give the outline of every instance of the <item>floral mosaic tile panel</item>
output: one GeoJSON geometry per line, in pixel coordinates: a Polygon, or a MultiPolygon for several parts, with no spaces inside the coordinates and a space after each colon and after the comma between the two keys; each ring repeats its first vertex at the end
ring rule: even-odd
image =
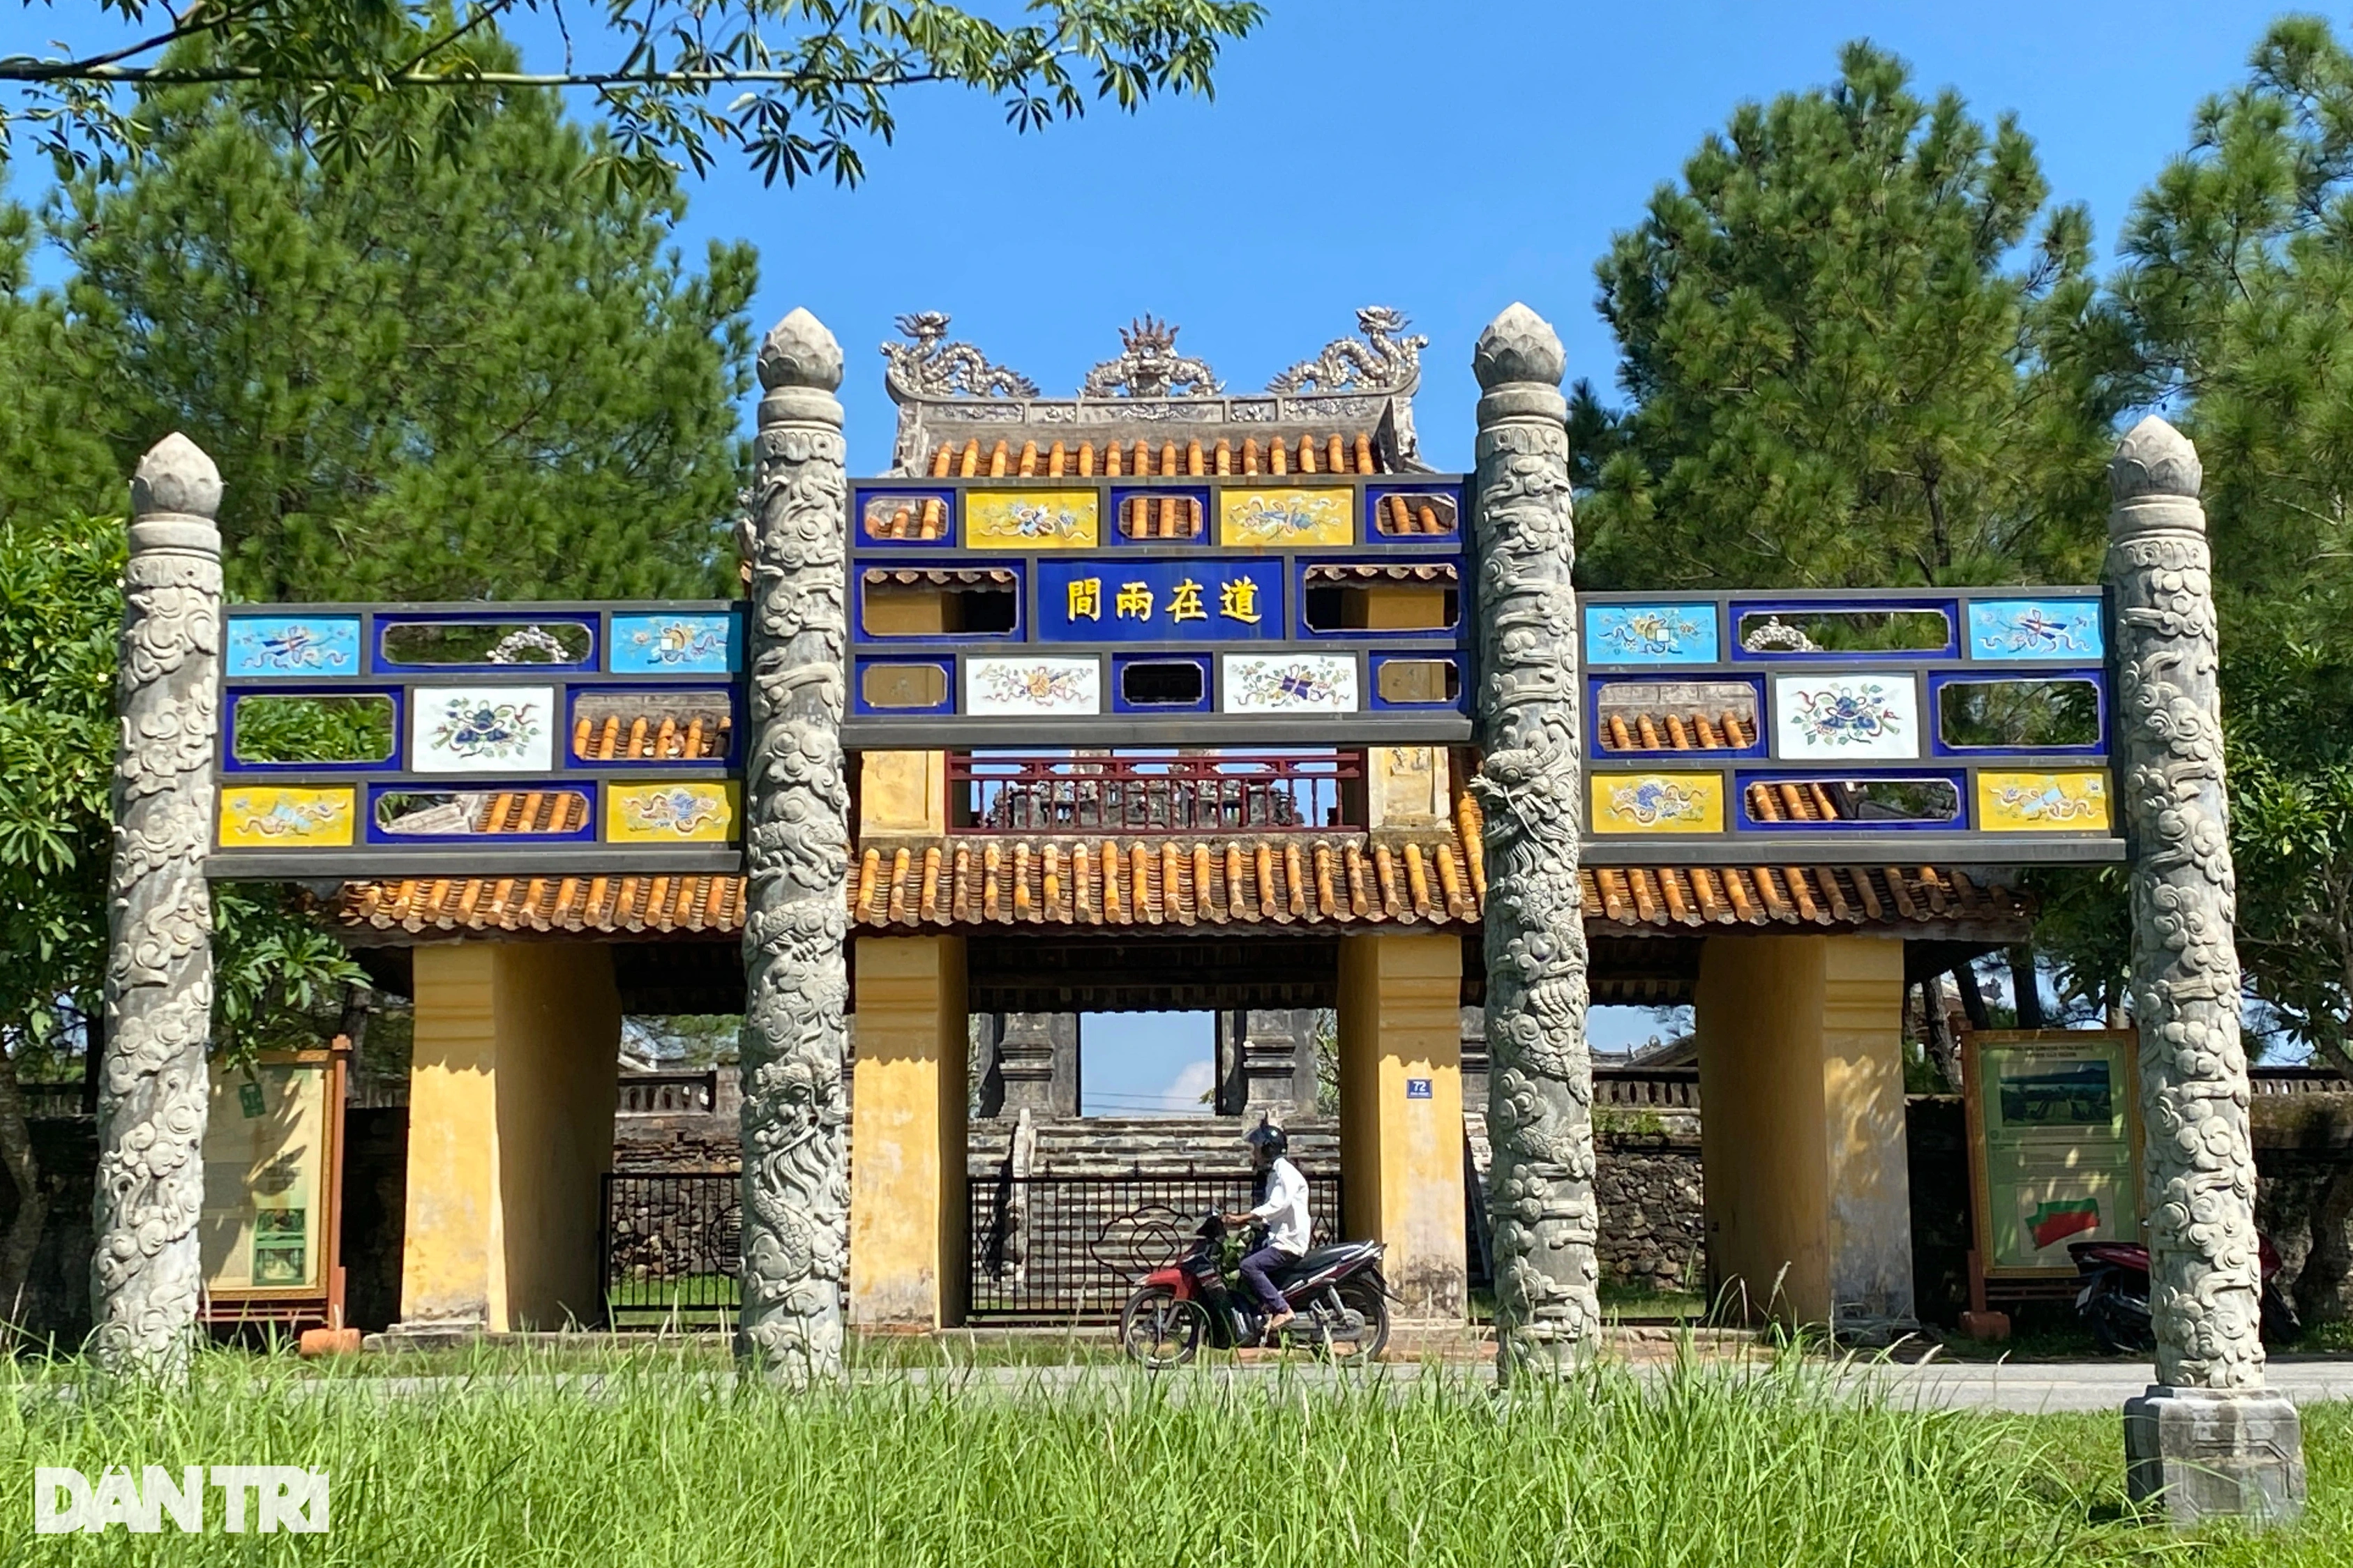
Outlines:
{"type": "Polygon", "coordinates": [[[555,718],[555,695],[553,688],[542,687],[422,687],[412,689],[410,766],[417,773],[522,772],[546,771],[553,766],[552,735],[555,718]]]}
{"type": "Polygon", "coordinates": [[[1778,755],[1788,759],[1913,758],[1920,755],[1921,730],[1916,683],[1910,672],[1782,676],[1775,680],[1778,755]]]}
{"type": "Polygon", "coordinates": [[[967,659],[965,664],[964,711],[969,715],[1053,715],[1091,714],[1102,711],[1101,668],[1098,661],[1091,658],[1013,658],[967,659]]]}
{"type": "Polygon", "coordinates": [[[1231,713],[1269,712],[1355,712],[1360,706],[1356,662],[1351,656],[1293,654],[1225,656],[1222,662],[1223,710],[1231,713]]]}
{"type": "Polygon", "coordinates": [[[1597,605],[1585,607],[1584,630],[1586,660],[1593,665],[1652,664],[1710,664],[1720,660],[1716,606],[1709,603],[1680,604],[1665,603],[1651,605],[1597,605]]]}
{"type": "Polygon", "coordinates": [[[1355,491],[1332,488],[1270,488],[1225,490],[1220,497],[1219,543],[1223,546],[1266,547],[1349,545],[1355,537],[1355,491]]]}
{"type": "Polygon", "coordinates": [[[1590,776],[1590,831],[1597,835],[1718,833],[1726,826],[1724,780],[1716,773],[1598,773],[1590,776]]]}
{"type": "Polygon", "coordinates": [[[233,786],[222,789],[219,798],[218,841],[223,848],[301,848],[349,847],[354,840],[354,791],[350,788],[309,788],[288,786],[233,786]]]}
{"type": "Polygon", "coordinates": [[[228,619],[225,641],[225,674],[231,678],[282,676],[325,677],[355,675],[360,672],[360,621],[357,616],[233,616],[228,619]]]}
{"type": "Polygon", "coordinates": [[[610,668],[617,673],[689,674],[731,673],[741,668],[742,624],[738,617],[725,614],[659,613],[614,616],[611,625],[610,668]]]}
{"type": "Polygon", "coordinates": [[[2099,600],[2086,599],[2029,599],[1973,602],[1968,608],[1968,655],[1978,659],[2099,658],[2105,653],[2099,600]]]}
{"type": "Polygon", "coordinates": [[[1102,540],[1097,493],[1090,490],[971,491],[965,496],[965,543],[967,548],[1031,550],[1094,548],[1102,540]]]}
{"type": "Polygon", "coordinates": [[[2104,831],[2111,828],[2108,776],[2105,771],[2047,773],[1987,771],[1976,774],[1978,827],[1984,832],[2104,831]]]}
{"type": "Polygon", "coordinates": [[[634,785],[613,785],[607,788],[606,841],[619,843],[729,842],[734,837],[739,813],[737,785],[732,782],[685,782],[634,785]]]}

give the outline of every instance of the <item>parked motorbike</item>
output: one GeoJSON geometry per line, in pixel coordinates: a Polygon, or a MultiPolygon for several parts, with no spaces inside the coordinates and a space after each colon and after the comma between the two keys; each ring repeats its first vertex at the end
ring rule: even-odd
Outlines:
{"type": "MultiPolygon", "coordinates": [[[[2147,1354],[2155,1349],[2150,1304],[2149,1255],[2145,1245],[2119,1240],[2073,1243],[2068,1249],[2080,1272],[2076,1308],[2104,1354],[2147,1354]]],[[[2258,1237],[2261,1285],[2261,1334],[2266,1344],[2286,1344],[2299,1337],[2303,1329],[2295,1309],[2276,1285],[2283,1261],[2269,1238],[2258,1237]]]]}
{"type": "MultiPolygon", "coordinates": [[[[1242,1248],[1234,1245],[1224,1218],[1214,1213],[1203,1220],[1186,1253],[1145,1275],[1122,1311],[1121,1342],[1126,1354],[1148,1368],[1166,1369],[1191,1362],[1205,1345],[1223,1349],[1266,1345],[1266,1315],[1237,1275],[1242,1248]]],[[[1356,1241],[1315,1247],[1270,1278],[1296,1316],[1276,1333],[1273,1343],[1313,1351],[1344,1365],[1370,1362],[1385,1345],[1389,1332],[1387,1289],[1378,1267],[1384,1247],[1379,1242],[1356,1241]]]]}

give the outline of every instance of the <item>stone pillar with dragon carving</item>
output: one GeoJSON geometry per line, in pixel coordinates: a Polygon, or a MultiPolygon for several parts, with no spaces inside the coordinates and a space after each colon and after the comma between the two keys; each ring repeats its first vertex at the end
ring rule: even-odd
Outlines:
{"type": "Polygon", "coordinates": [[[1473,574],[1480,654],[1475,724],[1484,760],[1472,786],[1484,811],[1488,897],[1484,922],[1487,1042],[1492,1055],[1488,1118],[1493,1156],[1488,1195],[1502,1376],[1557,1377],[1573,1367],[1599,1328],[1590,1063],[1586,1038],[1588,959],[1578,883],[1581,772],[1577,647],[1571,577],[1575,546],[1562,379],[1566,355],[1553,328],[1516,302],[1487,326],[1473,352],[1479,385],[1473,574]]]}
{"type": "Polygon", "coordinates": [[[2190,442],[2153,415],[2125,437],[2109,466],[2113,501],[2105,575],[2111,604],[2116,688],[2116,763],[2134,859],[2130,875],[2134,1007],[2137,1029],[2157,1383],[2125,1408],[2128,1490],[2186,1524],[2216,1514],[2276,1522],[2300,1512],[2306,1492],[2299,1424],[2293,1404],[2265,1388],[2247,1064],[2241,1038],[2241,991],[2218,674],[2218,637],[2199,458],[2190,442]]]}
{"type": "Polygon", "coordinates": [[[222,573],[216,517],[223,488],[214,462],[185,436],[172,434],[145,455],[134,475],[117,689],[120,727],[111,795],[114,841],[110,877],[110,948],[103,988],[108,1028],[99,1074],[92,1286],[95,1356],[115,1373],[175,1378],[185,1374],[203,1283],[196,1224],[203,1203],[202,1144],[208,1106],[207,1051],[213,989],[211,910],[205,873],[214,808],[222,573]]]}
{"type": "Polygon", "coordinates": [[[745,1005],[741,1044],[743,1193],[740,1358],[799,1376],[832,1374],[840,1366],[848,1233],[843,1062],[845,1049],[848,795],[839,731],[844,704],[846,475],[839,386],[844,361],[837,340],[806,310],[797,309],[770,331],[758,354],[757,487],[746,548],[751,570],[748,650],[751,742],[745,774],[745,1005]]]}

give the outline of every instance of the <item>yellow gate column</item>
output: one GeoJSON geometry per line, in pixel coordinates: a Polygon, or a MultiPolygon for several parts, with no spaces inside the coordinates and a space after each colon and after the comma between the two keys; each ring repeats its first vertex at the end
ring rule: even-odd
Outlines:
{"type": "Polygon", "coordinates": [[[1460,1079],[1461,943],[1459,933],[1345,935],[1340,942],[1338,1027],[1341,1141],[1345,1230],[1349,1238],[1377,1238],[1388,1245],[1383,1268],[1408,1320],[1461,1321],[1467,1307],[1463,1130],[1460,1079]]]}
{"type": "Polygon", "coordinates": [[[596,1321],[602,1311],[597,1297],[600,1177],[611,1165],[620,1018],[609,946],[596,943],[464,942],[414,949],[415,1043],[411,1074],[401,1322],[395,1332],[509,1331],[596,1321]]]}
{"type": "Polygon", "coordinates": [[[1713,1286],[1747,1302],[1747,1311],[1805,1325],[1911,1317],[1914,1302],[1902,1049],[1904,949],[1901,940],[1849,936],[1710,937],[1704,943],[1694,1012],[1700,1062],[1704,1173],[1713,1286]]]}
{"type": "Polygon", "coordinates": [[[965,1174],[967,1024],[965,942],[959,937],[860,938],[855,939],[853,968],[856,1057],[852,1098],[849,1303],[851,1323],[862,1328],[926,1331],[955,1324],[963,1316],[965,1255],[965,1174]]]}

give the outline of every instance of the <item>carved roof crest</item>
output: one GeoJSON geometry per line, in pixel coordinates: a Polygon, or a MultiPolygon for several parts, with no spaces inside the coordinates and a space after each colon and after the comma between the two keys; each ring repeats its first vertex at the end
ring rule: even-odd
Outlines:
{"type": "Polygon", "coordinates": [[[1026,398],[1038,396],[1038,384],[1018,372],[992,363],[972,343],[946,340],[950,316],[942,311],[923,311],[895,318],[898,330],[912,342],[880,345],[886,361],[886,387],[902,398],[995,397],[1026,398]]]}
{"type": "Polygon", "coordinates": [[[1349,389],[1377,393],[1409,391],[1418,382],[1419,352],[1430,342],[1426,335],[1404,333],[1410,321],[1403,311],[1386,306],[1366,306],[1356,310],[1356,321],[1364,341],[1344,338],[1328,342],[1317,356],[1294,364],[1270,380],[1268,391],[1283,394],[1312,393],[1325,394],[1349,389]]]}
{"type": "Polygon", "coordinates": [[[1223,392],[1223,385],[1207,362],[1176,353],[1175,339],[1179,329],[1147,314],[1120,331],[1124,353],[1090,369],[1078,394],[1086,398],[1122,396],[1143,398],[1212,396],[1223,392]]]}

